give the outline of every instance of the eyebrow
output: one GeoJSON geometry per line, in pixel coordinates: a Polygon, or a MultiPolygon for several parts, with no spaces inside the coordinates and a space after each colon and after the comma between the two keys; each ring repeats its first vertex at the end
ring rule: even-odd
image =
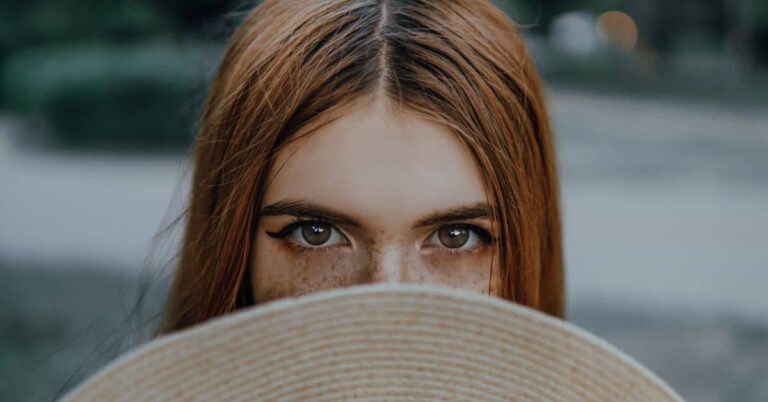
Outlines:
{"type": "MultiPolygon", "coordinates": [[[[363,226],[358,220],[342,212],[331,208],[301,200],[280,200],[263,208],[258,215],[265,216],[291,215],[323,220],[331,223],[356,227],[363,226]]],[[[414,228],[451,223],[456,221],[483,218],[490,218],[494,215],[491,206],[484,201],[472,204],[462,205],[445,210],[435,212],[421,219],[414,224],[414,228]]]]}

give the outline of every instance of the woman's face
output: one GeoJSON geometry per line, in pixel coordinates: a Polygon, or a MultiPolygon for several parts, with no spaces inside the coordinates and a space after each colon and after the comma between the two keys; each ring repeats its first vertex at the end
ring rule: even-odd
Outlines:
{"type": "Polygon", "coordinates": [[[382,101],[372,101],[355,107],[340,118],[282,149],[274,165],[261,208],[261,215],[255,238],[251,277],[256,303],[333,288],[380,282],[426,283],[486,293],[497,294],[498,285],[497,234],[493,231],[490,206],[486,202],[481,174],[469,152],[448,128],[409,112],[396,114],[382,101]]]}

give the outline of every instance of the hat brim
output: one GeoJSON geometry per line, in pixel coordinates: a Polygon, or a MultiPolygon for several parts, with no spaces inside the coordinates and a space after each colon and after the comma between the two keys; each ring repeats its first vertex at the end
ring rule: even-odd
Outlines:
{"type": "Polygon", "coordinates": [[[501,299],[460,290],[421,284],[379,284],[348,287],[280,300],[234,312],[147,343],[117,359],[69,393],[64,401],[221,400],[297,401],[603,401],[682,401],[680,397],[653,373],[605,341],[569,323],[501,299]]]}

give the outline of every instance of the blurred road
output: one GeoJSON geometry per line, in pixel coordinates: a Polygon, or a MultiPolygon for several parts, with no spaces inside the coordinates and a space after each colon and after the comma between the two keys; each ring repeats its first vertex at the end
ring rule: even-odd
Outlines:
{"type": "Polygon", "coordinates": [[[765,287],[768,282],[768,104],[761,107],[726,106],[655,99],[638,99],[556,91],[550,94],[561,162],[566,253],[570,299],[622,300],[659,307],[678,307],[701,311],[714,310],[735,312],[768,320],[768,298],[765,287]]]}
{"type": "Polygon", "coordinates": [[[138,271],[144,264],[153,236],[160,228],[167,213],[173,213],[172,199],[184,200],[179,196],[185,184],[183,177],[186,167],[186,160],[159,156],[124,156],[108,154],[66,154],[43,152],[14,145],[13,134],[21,135],[11,121],[0,121],[0,233],[0,257],[12,260],[30,261],[49,268],[81,266],[133,271],[138,271]]]}
{"type": "MultiPolygon", "coordinates": [[[[768,300],[764,288],[768,281],[768,107],[725,107],[703,103],[622,97],[557,90],[550,92],[551,110],[557,134],[562,177],[566,254],[570,300],[623,301],[639,304],[707,310],[730,311],[768,319],[768,300]]],[[[180,210],[184,201],[186,160],[174,158],[42,153],[15,145],[13,121],[2,118],[0,126],[0,258],[37,261],[52,266],[84,265],[131,271],[143,266],[154,233],[180,210]]]]}

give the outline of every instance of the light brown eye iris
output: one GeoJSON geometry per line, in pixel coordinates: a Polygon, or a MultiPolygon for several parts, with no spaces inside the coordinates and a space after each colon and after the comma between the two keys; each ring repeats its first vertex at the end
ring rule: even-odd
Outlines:
{"type": "Polygon", "coordinates": [[[460,248],[466,244],[469,239],[470,235],[470,231],[466,228],[454,227],[450,227],[441,228],[438,232],[438,237],[442,245],[448,248],[460,248]]]}
{"type": "Polygon", "coordinates": [[[307,243],[313,246],[319,246],[327,242],[330,238],[332,233],[332,229],[330,225],[319,223],[312,223],[303,225],[301,230],[302,236],[307,243]]]}

